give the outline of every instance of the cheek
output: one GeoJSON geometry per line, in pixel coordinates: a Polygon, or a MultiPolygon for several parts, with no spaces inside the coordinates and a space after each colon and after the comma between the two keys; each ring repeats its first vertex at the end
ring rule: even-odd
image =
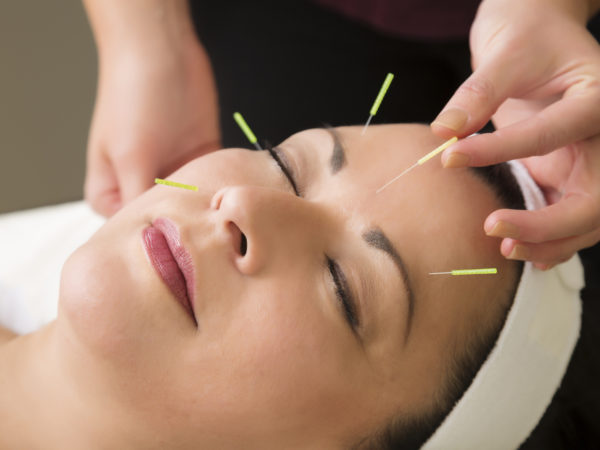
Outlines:
{"type": "Polygon", "coordinates": [[[232,305],[223,318],[226,322],[203,330],[209,337],[220,341],[226,350],[236,357],[242,370],[247,370],[260,374],[273,374],[279,371],[291,369],[292,374],[297,370],[291,368],[307,359],[320,360],[323,349],[321,343],[329,340],[325,337],[330,334],[319,306],[320,301],[319,292],[308,283],[304,284],[295,281],[286,285],[284,278],[270,282],[253,282],[249,289],[244,289],[240,297],[235,299],[222,299],[232,305]]]}
{"type": "Polygon", "coordinates": [[[270,423],[272,427],[281,420],[293,420],[308,426],[314,426],[315,411],[321,411],[328,417],[339,417],[339,405],[347,398],[354,398],[349,393],[354,353],[351,346],[324,304],[327,300],[323,291],[305,276],[280,277],[276,282],[256,283],[253,290],[246,293],[231,312],[227,323],[214,324],[202,331],[209,342],[203,347],[213,349],[215,358],[210,367],[212,386],[221,385],[217,398],[212,397],[216,391],[209,393],[220,412],[229,405],[245,421],[256,420],[258,426],[270,423]]]}

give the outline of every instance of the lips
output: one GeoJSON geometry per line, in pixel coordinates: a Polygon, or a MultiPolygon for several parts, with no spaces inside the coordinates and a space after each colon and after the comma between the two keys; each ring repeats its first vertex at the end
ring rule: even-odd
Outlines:
{"type": "Polygon", "coordinates": [[[143,237],[144,249],[156,271],[178,301],[197,324],[193,310],[194,298],[194,269],[191,257],[185,248],[181,243],[178,230],[174,223],[164,218],[159,218],[143,231],[143,237]]]}

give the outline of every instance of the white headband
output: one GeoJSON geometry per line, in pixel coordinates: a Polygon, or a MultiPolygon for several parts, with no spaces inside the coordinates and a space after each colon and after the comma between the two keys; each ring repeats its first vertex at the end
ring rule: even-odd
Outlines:
{"type": "MultiPolygon", "coordinates": [[[[543,415],[560,384],[579,336],[581,316],[580,290],[584,287],[583,267],[576,254],[570,260],[547,271],[536,270],[530,262],[526,262],[514,301],[495,346],[467,390],[451,412],[422,448],[426,450],[436,449],[445,450],[516,449],[528,437],[543,415]]],[[[543,194],[520,162],[510,162],[511,168],[521,188],[527,209],[538,209],[546,205],[543,194]]]]}

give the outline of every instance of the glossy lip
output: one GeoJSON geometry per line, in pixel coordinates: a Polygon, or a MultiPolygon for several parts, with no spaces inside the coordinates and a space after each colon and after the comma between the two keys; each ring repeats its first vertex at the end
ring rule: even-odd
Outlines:
{"type": "Polygon", "coordinates": [[[158,218],[152,222],[152,226],[145,229],[143,233],[144,239],[144,247],[155,269],[187,312],[191,315],[194,321],[197,325],[194,309],[195,293],[195,288],[194,265],[190,254],[186,249],[181,242],[179,231],[175,223],[166,218],[158,218]],[[172,257],[178,267],[185,282],[186,291],[185,295],[178,295],[173,286],[168,282],[169,276],[163,272],[165,269],[163,264],[159,264],[157,256],[149,245],[146,239],[146,234],[149,230],[149,228],[153,228],[162,233],[172,257]]]}

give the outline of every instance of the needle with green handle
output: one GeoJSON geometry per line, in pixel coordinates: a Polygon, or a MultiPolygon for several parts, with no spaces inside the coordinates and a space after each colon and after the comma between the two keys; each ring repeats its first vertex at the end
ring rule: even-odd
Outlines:
{"type": "Polygon", "coordinates": [[[238,111],[233,114],[234,119],[245,135],[251,144],[253,144],[257,150],[263,150],[258,141],[256,137],[246,122],[243,117],[238,111]]]}
{"type": "Polygon", "coordinates": [[[464,275],[478,275],[493,274],[497,274],[497,268],[483,268],[481,269],[464,269],[454,270],[446,272],[430,272],[429,275],[440,275],[445,274],[457,276],[464,275]]]}
{"type": "Polygon", "coordinates": [[[364,135],[365,132],[372,119],[376,114],[383,99],[394,77],[393,73],[388,73],[378,94],[370,110],[370,114],[364,127],[360,135],[364,135]]]}
{"type": "Polygon", "coordinates": [[[458,141],[458,137],[453,137],[420,159],[414,164],[392,179],[385,184],[376,191],[377,194],[386,188],[391,184],[410,171],[414,168],[425,163],[447,148],[451,145],[458,141]]]}

